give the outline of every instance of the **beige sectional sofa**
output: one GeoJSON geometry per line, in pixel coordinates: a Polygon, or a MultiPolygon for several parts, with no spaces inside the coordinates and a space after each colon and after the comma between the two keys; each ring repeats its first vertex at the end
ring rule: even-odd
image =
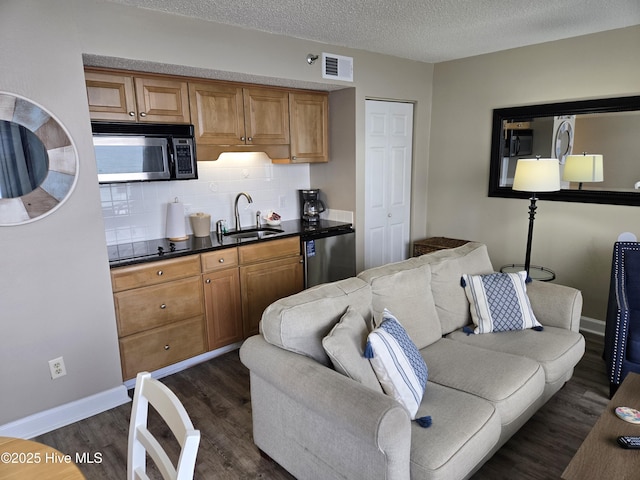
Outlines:
{"type": "Polygon", "coordinates": [[[545,327],[542,331],[526,330],[468,335],[471,320],[467,298],[460,282],[462,274],[486,274],[494,271],[484,245],[472,242],[458,248],[440,251],[361,272],[358,277],[321,285],[275,302],[263,312],[260,335],[249,338],[240,349],[241,360],[250,370],[254,441],[256,446],[299,479],[467,479],[539,409],[569,379],[584,352],[584,339],[578,331],[582,302],[580,291],[553,283],[533,282],[527,285],[527,293],[537,320],[545,327]],[[383,391],[367,359],[362,356],[368,331],[385,308],[396,316],[423,357],[428,369],[428,382],[416,417],[430,416],[433,424],[425,429],[412,420],[404,407],[383,391]],[[346,320],[361,317],[361,324],[346,320]]]}

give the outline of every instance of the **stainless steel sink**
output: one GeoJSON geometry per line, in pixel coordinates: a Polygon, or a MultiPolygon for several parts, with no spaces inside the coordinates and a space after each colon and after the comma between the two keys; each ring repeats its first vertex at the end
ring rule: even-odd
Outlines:
{"type": "Polygon", "coordinates": [[[258,228],[251,228],[243,229],[238,231],[234,230],[228,231],[224,236],[238,239],[241,238],[262,238],[284,232],[284,230],[278,228],[270,227],[262,227],[258,228]]]}

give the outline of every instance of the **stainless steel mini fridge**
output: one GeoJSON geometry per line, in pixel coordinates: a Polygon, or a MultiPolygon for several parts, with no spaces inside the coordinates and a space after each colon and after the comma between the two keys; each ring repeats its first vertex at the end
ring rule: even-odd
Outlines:
{"type": "Polygon", "coordinates": [[[305,288],[320,284],[339,280],[355,276],[355,232],[349,224],[341,227],[329,229],[322,229],[318,231],[305,233],[302,238],[304,256],[305,288]]]}

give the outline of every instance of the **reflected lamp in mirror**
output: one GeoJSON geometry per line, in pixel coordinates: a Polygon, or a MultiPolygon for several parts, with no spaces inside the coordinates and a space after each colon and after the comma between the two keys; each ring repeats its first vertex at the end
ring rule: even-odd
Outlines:
{"type": "Polygon", "coordinates": [[[531,193],[529,211],[529,222],[526,251],[524,269],[529,277],[531,263],[531,249],[537,197],[535,193],[546,192],[551,192],[560,190],[560,170],[558,158],[542,158],[538,157],[533,159],[519,159],[516,166],[513,185],[513,190],[522,191],[531,193]]]}
{"type": "Polygon", "coordinates": [[[562,180],[570,182],[575,182],[579,184],[578,189],[582,190],[584,182],[601,182],[604,180],[603,171],[603,155],[582,153],[582,155],[571,155],[567,156],[563,172],[562,180]]]}

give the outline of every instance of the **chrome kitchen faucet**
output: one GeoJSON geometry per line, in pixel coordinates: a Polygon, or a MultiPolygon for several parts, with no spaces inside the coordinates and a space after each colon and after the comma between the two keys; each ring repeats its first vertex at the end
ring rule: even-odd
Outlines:
{"type": "Polygon", "coordinates": [[[235,230],[240,232],[241,228],[240,223],[238,206],[238,202],[241,196],[243,196],[247,199],[248,203],[253,203],[253,201],[250,195],[244,192],[241,192],[236,196],[234,204],[235,220],[235,230]]]}

